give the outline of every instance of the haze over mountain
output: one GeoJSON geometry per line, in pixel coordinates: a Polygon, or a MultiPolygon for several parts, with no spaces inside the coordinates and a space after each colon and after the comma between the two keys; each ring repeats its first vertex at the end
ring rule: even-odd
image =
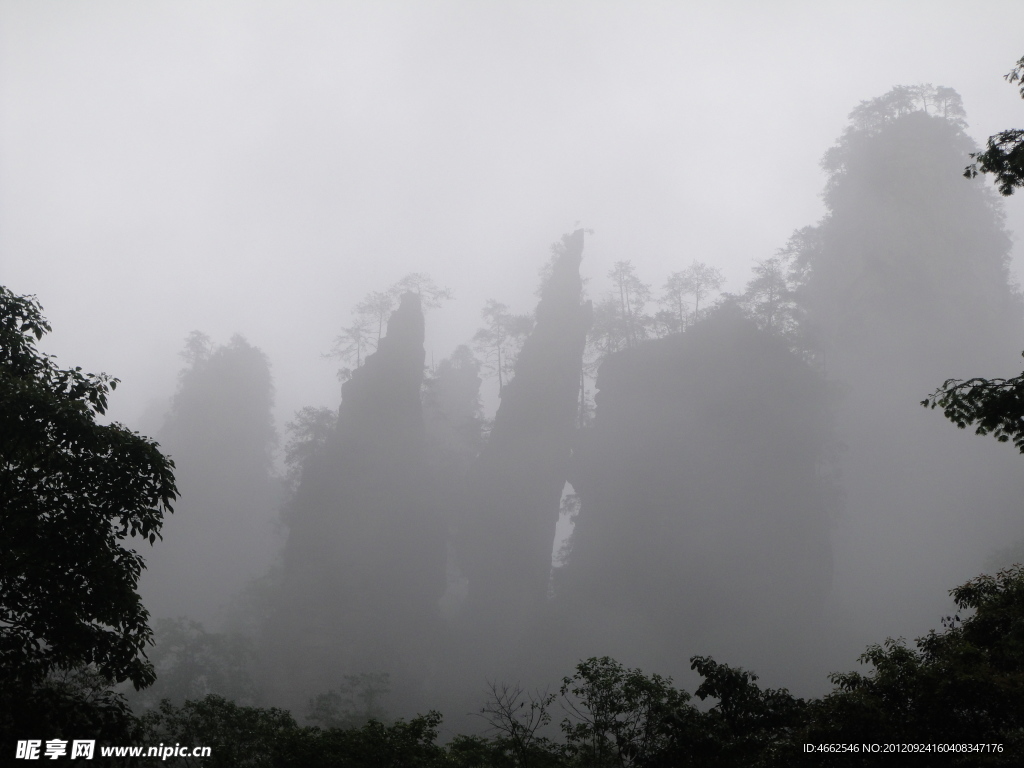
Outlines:
{"type": "Polygon", "coordinates": [[[0,280],[18,294],[38,294],[55,329],[44,350],[122,379],[110,416],[155,437],[174,460],[181,497],[139,587],[159,629],[154,657],[176,695],[228,688],[313,718],[333,697],[364,697],[367,712],[407,717],[437,706],[463,728],[489,680],[555,683],[581,658],[606,655],[688,683],[694,653],[756,670],[769,683],[814,696],[871,641],[921,635],[951,609],[946,589],[1024,550],[1020,457],[1009,448],[958,430],[919,402],[949,377],[1015,375],[1024,334],[1015,233],[1024,227],[1021,195],[1000,199],[987,179],[962,176],[984,136],[1021,120],[1021,101],[999,78],[1019,56],[1020,4],[992,4],[1006,19],[979,38],[969,3],[820,7],[811,4],[527,5],[93,3],[56,13],[40,3],[0,3],[0,280]]]}

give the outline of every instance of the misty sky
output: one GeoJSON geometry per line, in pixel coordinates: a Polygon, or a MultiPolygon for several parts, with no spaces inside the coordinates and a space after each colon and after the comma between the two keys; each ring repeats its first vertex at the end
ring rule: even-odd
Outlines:
{"type": "MultiPolygon", "coordinates": [[[[713,2],[635,3],[52,2],[1,0],[0,5],[0,281],[17,293],[37,293],[56,331],[44,345],[63,364],[110,372],[124,381],[112,401],[112,415],[134,427],[150,403],[173,392],[183,338],[197,328],[223,343],[236,331],[269,354],[277,384],[279,423],[302,405],[337,405],[336,363],[320,359],[360,298],[412,271],[427,271],[457,299],[428,317],[427,356],[438,361],[474,333],[483,301],[491,296],[527,312],[550,243],[577,225],[592,228],[582,263],[592,296],[603,294],[612,262],[629,258],[655,287],[696,258],[724,269],[727,290],[742,291],[752,261],[770,257],[794,229],[815,223],[822,216],[820,156],[839,136],[851,108],[900,84],[941,83],[961,92],[974,139],[1024,124],[1024,104],[1001,78],[1024,52],[1024,2],[713,2]]],[[[1024,195],[1006,201],[1010,228],[1024,232],[1024,195]]],[[[1024,272],[1019,245],[1014,274],[1024,272]]]]}

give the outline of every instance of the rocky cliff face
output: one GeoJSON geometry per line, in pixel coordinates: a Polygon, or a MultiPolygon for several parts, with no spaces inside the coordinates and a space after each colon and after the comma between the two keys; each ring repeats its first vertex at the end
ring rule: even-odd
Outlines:
{"type": "Polygon", "coordinates": [[[923,631],[948,609],[948,596],[935,585],[960,583],[969,573],[990,569],[989,554],[1024,534],[1020,513],[1022,485],[1019,456],[994,442],[957,430],[936,412],[925,411],[918,403],[946,379],[1014,374],[1024,331],[1020,294],[1012,285],[1008,268],[1011,242],[998,207],[983,184],[966,182],[959,174],[963,158],[975,148],[959,122],[921,111],[886,114],[888,96],[862,104],[861,116],[878,109],[879,121],[852,125],[825,159],[830,178],[823,197],[828,212],[798,252],[808,275],[798,295],[806,310],[804,322],[825,372],[844,392],[837,411],[837,432],[843,443],[842,482],[847,512],[836,528],[836,575],[848,644],[840,657],[849,657],[879,636],[923,631]]]}
{"type": "Polygon", "coordinates": [[[583,230],[565,237],[542,291],[534,329],[522,347],[512,380],[505,386],[489,439],[470,474],[456,546],[457,560],[468,582],[468,594],[464,608],[467,641],[500,657],[513,648],[547,596],[551,555],[562,490],[567,477],[574,436],[582,356],[591,313],[590,304],[581,302],[582,282],[579,273],[583,247],[583,230]]]}
{"type": "Polygon", "coordinates": [[[575,457],[571,481],[582,501],[568,562],[559,578],[558,600],[574,638],[568,655],[621,654],[660,671],[684,674],[689,654],[706,652],[761,671],[778,666],[779,658],[758,658],[759,649],[784,647],[782,640],[804,634],[824,603],[831,581],[829,510],[835,500],[820,473],[829,435],[825,393],[819,378],[788,349],[784,341],[760,331],[735,308],[727,306],[685,333],[656,340],[610,356],[599,370],[596,418],[575,457]]]}
{"type": "Polygon", "coordinates": [[[420,396],[424,358],[424,326],[419,297],[408,292],[391,318],[378,348],[344,385],[336,435],[305,470],[288,516],[289,537],[284,557],[281,595],[268,630],[267,652],[278,671],[273,687],[280,691],[318,691],[337,686],[342,675],[384,671],[390,674],[397,709],[414,708],[437,631],[437,602],[445,588],[445,535],[426,461],[426,439],[420,396]]]}
{"type": "Polygon", "coordinates": [[[164,544],[146,553],[146,568],[140,578],[140,591],[153,618],[172,618],[187,614],[212,630],[222,629],[224,607],[248,581],[262,574],[270,566],[281,543],[275,525],[284,490],[272,476],[271,457],[276,436],[273,425],[273,387],[269,363],[264,354],[237,335],[227,345],[204,348],[180,374],[179,387],[158,437],[176,464],[175,474],[181,496],[173,514],[165,520],[164,544]]]}

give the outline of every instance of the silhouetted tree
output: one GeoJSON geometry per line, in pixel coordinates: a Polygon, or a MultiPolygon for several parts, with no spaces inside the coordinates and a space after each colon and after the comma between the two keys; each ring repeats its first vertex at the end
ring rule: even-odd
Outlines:
{"type": "Polygon", "coordinates": [[[748,766],[791,765],[797,757],[799,746],[794,736],[805,723],[806,702],[795,697],[786,689],[763,689],[757,685],[758,676],[750,671],[720,663],[707,656],[690,657],[690,667],[703,678],[694,695],[703,701],[714,700],[714,704],[695,722],[699,724],[695,729],[692,713],[683,711],[671,714],[666,723],[673,738],[653,765],[659,766],[717,765],[748,766]]]}
{"type": "Polygon", "coordinates": [[[619,303],[615,297],[607,296],[593,307],[593,321],[589,332],[585,356],[587,371],[593,374],[606,356],[627,346],[627,339],[623,322],[620,314],[619,303]]]}
{"type": "Polygon", "coordinates": [[[395,283],[390,290],[394,295],[399,296],[407,292],[414,293],[419,297],[422,311],[439,308],[444,302],[453,299],[453,294],[450,289],[439,287],[426,273],[410,273],[395,283]]]}
{"type": "Polygon", "coordinates": [[[488,723],[490,732],[496,734],[497,748],[511,758],[510,763],[518,768],[526,768],[557,764],[558,755],[554,744],[540,732],[551,723],[550,708],[556,697],[539,691],[528,692],[519,685],[488,683],[489,698],[480,711],[480,716],[488,723]]]}
{"type": "Polygon", "coordinates": [[[621,333],[627,347],[635,346],[647,336],[647,328],[650,324],[650,320],[643,311],[650,298],[650,286],[642,282],[636,274],[635,269],[630,261],[617,261],[607,276],[613,281],[612,297],[617,300],[618,318],[622,328],[621,333]]]}
{"type": "MultiPolygon", "coordinates": [[[[1017,766],[1024,741],[1024,683],[1019,672],[1022,660],[1021,625],[1024,620],[1024,567],[1016,566],[991,576],[982,575],[951,591],[958,613],[942,619],[943,631],[930,631],[911,646],[901,639],[871,645],[859,659],[868,671],[831,674],[832,690],[822,697],[804,700],[784,688],[761,688],[757,673],[700,655],[689,657],[689,667],[702,679],[693,694],[706,704],[698,709],[687,691],[675,688],[670,678],[627,667],[610,657],[591,657],[577,663],[573,675],[564,677],[558,694],[528,693],[520,684],[492,684],[480,713],[490,727],[491,737],[455,735],[444,747],[436,744],[441,718],[436,711],[386,725],[380,701],[388,686],[385,674],[349,675],[342,687],[313,698],[312,727],[300,727],[288,711],[244,706],[213,694],[177,705],[167,700],[141,717],[140,743],[214,744],[210,765],[334,766],[416,768],[683,768],[823,766],[827,767],[908,765],[937,766],[1017,766]],[[561,742],[545,735],[556,702],[564,713],[561,742]]],[[[52,683],[69,689],[97,690],[97,681],[79,673],[52,683]]],[[[191,758],[143,758],[139,765],[190,765],[191,758]]]]}
{"type": "Polygon", "coordinates": [[[649,677],[638,669],[629,669],[609,657],[587,659],[579,663],[573,676],[564,678],[560,690],[567,717],[560,723],[566,739],[566,751],[572,762],[597,768],[621,768],[647,765],[667,746],[667,734],[663,724],[671,716],[688,707],[689,693],[673,688],[671,679],[655,674],[649,677]]]}
{"type": "MultiPolygon", "coordinates": [[[[999,192],[1005,196],[1011,195],[1015,189],[1024,186],[1024,129],[1010,129],[988,137],[986,151],[970,154],[975,161],[965,169],[964,175],[969,178],[975,178],[979,172],[994,174],[999,192]]],[[[1023,56],[1005,77],[1010,84],[1021,83],[1020,94],[1024,99],[1024,58],[1023,56]]]]}
{"type": "Polygon", "coordinates": [[[798,333],[798,309],[795,300],[796,288],[794,282],[790,260],[784,251],[771,258],[755,262],[753,270],[755,275],[748,283],[741,300],[746,310],[761,329],[791,338],[798,333]]]}
{"type": "Polygon", "coordinates": [[[592,376],[600,362],[607,355],[620,349],[636,346],[648,336],[654,325],[654,319],[643,312],[651,296],[650,286],[641,281],[630,261],[618,261],[607,275],[612,281],[612,289],[594,308],[585,354],[585,368],[592,376]]]}
{"type": "Polygon", "coordinates": [[[675,273],[669,278],[669,282],[676,286],[673,290],[682,291],[684,295],[692,295],[694,299],[694,310],[693,319],[694,323],[700,316],[700,302],[713,292],[719,290],[724,282],[724,278],[720,270],[695,260],[692,264],[680,273],[675,273]]]}
{"type": "Polygon", "coordinates": [[[474,346],[483,356],[485,368],[495,373],[498,379],[500,395],[515,369],[515,364],[523,343],[533,327],[533,318],[527,315],[512,314],[507,305],[492,299],[487,301],[481,313],[486,325],[477,331],[473,339],[474,346]]]}
{"type": "Polygon", "coordinates": [[[338,359],[347,364],[337,371],[339,380],[344,383],[351,377],[354,370],[360,368],[368,353],[377,349],[387,320],[399,304],[400,297],[407,292],[415,293],[420,299],[422,310],[439,308],[443,302],[452,298],[450,289],[439,287],[426,273],[410,273],[383,291],[373,291],[365,296],[355,307],[351,324],[343,329],[341,334],[337,336],[330,351],[324,356],[338,359]]]}
{"type": "Polygon", "coordinates": [[[690,294],[689,280],[684,272],[673,272],[662,287],[664,292],[660,301],[666,312],[669,320],[666,324],[670,332],[682,332],[688,324],[688,313],[689,306],[684,297],[690,294]]]}
{"type": "Polygon", "coordinates": [[[370,328],[367,322],[362,318],[357,317],[352,324],[342,329],[342,333],[336,337],[332,348],[325,356],[336,358],[348,364],[339,369],[337,374],[339,381],[344,382],[350,378],[353,370],[360,367],[371,345],[376,343],[370,334],[370,328]],[[350,366],[354,364],[354,368],[350,366]]]}
{"type": "Polygon", "coordinates": [[[136,590],[144,558],[128,544],[130,539],[155,542],[177,493],[171,464],[154,443],[119,424],[98,424],[118,379],[58,367],[53,358],[37,350],[36,342],[51,329],[34,297],[19,296],[0,285],[0,729],[6,749],[13,749],[13,740],[45,726],[54,736],[65,731],[68,709],[87,719],[94,709],[80,699],[73,701],[43,685],[49,675],[91,666],[105,682],[130,680],[138,689],[154,682],[153,668],[143,653],[152,636],[147,613],[136,590]]]}
{"type": "Polygon", "coordinates": [[[674,314],[662,312],[653,317],[643,312],[651,297],[651,287],[640,280],[631,261],[618,261],[608,273],[613,285],[612,290],[594,306],[591,323],[584,352],[579,388],[577,425],[581,428],[588,424],[593,411],[593,403],[587,389],[588,379],[591,383],[601,363],[607,356],[619,350],[634,347],[652,334],[663,335],[664,330],[675,331],[674,314]]]}
{"type": "MultiPolygon", "coordinates": [[[[804,727],[796,735],[795,742],[989,744],[985,753],[955,752],[927,756],[922,765],[1016,765],[1024,740],[1024,685],[1020,673],[1022,658],[1021,627],[1024,623],[1024,571],[1019,565],[992,575],[982,575],[950,591],[958,613],[943,620],[943,632],[933,630],[909,647],[901,638],[870,646],[859,661],[872,667],[870,671],[831,674],[834,691],[821,699],[810,702],[804,727]]],[[[862,765],[884,765],[884,755],[864,755],[862,765]]],[[[834,765],[849,765],[835,757],[834,765]]]]}
{"type": "MultiPolygon", "coordinates": [[[[921,404],[929,408],[942,407],[945,416],[962,429],[977,423],[976,433],[980,435],[992,434],[999,442],[1011,441],[1024,454],[1024,434],[1021,423],[1024,412],[1024,374],[1011,379],[986,379],[977,377],[966,380],[948,379],[921,404]]],[[[1011,195],[1016,187],[1024,186],[1024,130],[1011,130],[988,138],[988,149],[981,153],[973,153],[972,157],[981,162],[980,170],[977,162],[967,168],[964,175],[968,178],[975,178],[979,172],[995,174],[1000,192],[1004,195],[1011,195]]],[[[1004,78],[1011,84],[1021,83],[1020,94],[1024,99],[1024,56],[1004,78]]]]}
{"type": "Polygon", "coordinates": [[[186,368],[179,372],[179,377],[185,375],[186,371],[191,370],[209,358],[213,351],[212,341],[208,335],[195,329],[186,338],[184,349],[178,354],[186,362],[186,368]]]}
{"type": "Polygon", "coordinates": [[[373,338],[374,349],[379,343],[387,321],[397,304],[399,294],[394,286],[387,291],[374,291],[367,295],[356,307],[355,313],[356,317],[364,321],[370,328],[373,338]]]}
{"type": "Polygon", "coordinates": [[[1011,379],[996,378],[992,379],[973,378],[965,381],[950,379],[920,404],[932,408],[941,407],[946,418],[962,429],[976,424],[976,435],[992,434],[999,442],[1011,442],[1024,454],[1024,373],[1011,379]]]}

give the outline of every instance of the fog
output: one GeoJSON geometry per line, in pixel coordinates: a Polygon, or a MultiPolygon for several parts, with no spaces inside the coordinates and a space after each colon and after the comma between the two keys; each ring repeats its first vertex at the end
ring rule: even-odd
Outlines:
{"type": "Polygon", "coordinates": [[[54,329],[44,347],[62,363],[119,377],[108,416],[158,439],[176,461],[181,497],[144,574],[141,592],[155,619],[186,617],[225,637],[244,638],[249,682],[224,692],[304,713],[309,699],[353,676],[389,675],[389,713],[402,716],[434,706],[457,720],[478,707],[489,679],[553,685],[582,657],[604,654],[690,684],[688,657],[698,652],[756,670],[767,683],[815,696],[871,642],[922,635],[950,610],[949,588],[1005,561],[1024,535],[1019,454],[957,428],[918,403],[948,377],[1016,375],[1024,343],[1024,312],[1019,293],[1024,202],[960,177],[975,144],[1021,122],[1024,104],[1001,77],[1020,56],[1020,3],[987,3],[984,25],[972,3],[249,3],[0,2],[0,281],[18,294],[37,294],[54,329]],[[666,284],[697,262],[720,274],[675,314],[666,284]],[[391,291],[348,358],[342,336],[368,295],[391,291]],[[490,299],[508,305],[505,315],[480,316],[490,299]],[[786,295],[769,297],[772,274],[786,295]]]}

